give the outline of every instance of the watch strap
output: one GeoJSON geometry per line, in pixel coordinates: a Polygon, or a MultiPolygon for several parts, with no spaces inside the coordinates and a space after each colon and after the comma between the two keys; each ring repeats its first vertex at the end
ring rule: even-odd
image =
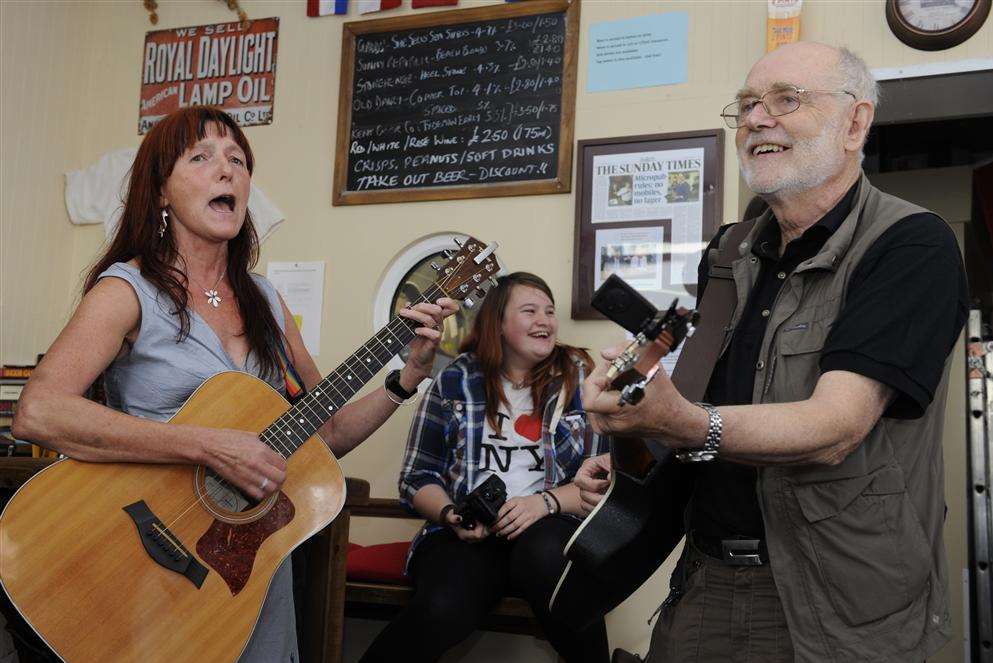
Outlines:
{"type": "Polygon", "coordinates": [[[386,389],[401,399],[405,401],[417,394],[416,386],[413,391],[406,391],[400,382],[400,369],[394,369],[388,373],[385,379],[384,386],[386,389]]]}
{"type": "Polygon", "coordinates": [[[702,462],[711,461],[717,458],[722,439],[723,425],[722,417],[716,407],[707,403],[698,402],[694,403],[708,413],[708,432],[702,449],[676,451],[675,455],[678,460],[685,462],[702,462]]]}

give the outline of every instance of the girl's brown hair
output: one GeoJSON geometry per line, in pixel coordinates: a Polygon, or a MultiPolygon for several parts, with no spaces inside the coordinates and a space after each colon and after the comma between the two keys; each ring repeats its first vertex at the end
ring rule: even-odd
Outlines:
{"type": "MultiPolygon", "coordinates": [[[[178,159],[185,151],[206,137],[208,125],[212,125],[223,137],[229,134],[245,154],[247,169],[251,175],[254,167],[254,158],[245,135],[230,116],[219,108],[198,106],[178,110],[156,124],[142,142],[130,172],[130,183],[120,223],[110,245],[88,274],[84,287],[84,294],[95,286],[101,273],[114,263],[136,260],[142,276],[168,297],[180,322],[177,343],[189,334],[190,320],[188,305],[187,279],[171,231],[159,238],[158,231],[161,221],[160,194],[178,159]]],[[[243,333],[259,362],[261,374],[267,378],[277,375],[280,370],[275,343],[282,339],[282,333],[264,295],[249,273],[258,261],[258,238],[247,209],[245,221],[238,235],[229,241],[226,274],[237,301],[243,324],[243,333]]]]}
{"type": "MultiPolygon", "coordinates": [[[[501,403],[509,409],[509,403],[502,387],[503,344],[501,331],[503,318],[514,286],[532,287],[542,292],[554,303],[554,297],[548,285],[538,276],[525,272],[516,272],[500,278],[484,299],[470,333],[460,346],[460,352],[473,352],[480,363],[483,372],[486,395],[486,417],[492,427],[496,428],[496,415],[501,403]]],[[[577,361],[589,372],[594,363],[586,350],[556,342],[552,353],[532,369],[529,381],[536,414],[552,396],[559,384],[564,384],[566,398],[571,397],[579,382],[577,361]]]]}

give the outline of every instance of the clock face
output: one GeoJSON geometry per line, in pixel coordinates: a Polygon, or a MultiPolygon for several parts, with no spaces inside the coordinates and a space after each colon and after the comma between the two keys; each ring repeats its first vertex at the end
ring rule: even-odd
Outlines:
{"type": "Polygon", "coordinates": [[[901,41],[914,48],[933,51],[950,48],[962,43],[976,33],[982,26],[989,14],[993,0],[887,0],[886,9],[886,19],[893,34],[901,41]]]}
{"type": "Polygon", "coordinates": [[[946,31],[964,20],[979,0],[898,0],[897,5],[899,12],[907,23],[914,28],[923,32],[939,32],[946,31]]]}

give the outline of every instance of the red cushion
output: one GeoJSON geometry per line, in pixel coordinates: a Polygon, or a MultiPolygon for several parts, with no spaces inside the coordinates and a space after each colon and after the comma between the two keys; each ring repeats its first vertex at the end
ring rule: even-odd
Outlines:
{"type": "Polygon", "coordinates": [[[346,576],[350,580],[373,582],[384,582],[408,584],[409,580],[405,577],[403,573],[410,542],[397,542],[365,546],[349,543],[346,565],[346,576]]]}

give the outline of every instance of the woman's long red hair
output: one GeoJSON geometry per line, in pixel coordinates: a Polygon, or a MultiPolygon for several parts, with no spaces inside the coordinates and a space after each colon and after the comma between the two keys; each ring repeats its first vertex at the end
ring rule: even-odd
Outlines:
{"type": "MultiPolygon", "coordinates": [[[[545,281],[536,275],[525,272],[516,272],[499,278],[497,283],[485,297],[469,334],[460,346],[460,352],[473,352],[481,364],[486,392],[486,417],[492,427],[496,428],[496,415],[501,403],[509,409],[509,404],[502,385],[503,340],[501,332],[503,319],[513,288],[517,286],[534,288],[544,293],[554,303],[554,296],[545,281]]],[[[587,372],[592,369],[593,362],[586,350],[556,342],[551,354],[533,368],[528,380],[536,413],[540,412],[562,383],[569,399],[579,383],[577,362],[582,364],[587,372]]]]}
{"type": "MultiPolygon", "coordinates": [[[[219,108],[199,106],[177,110],[156,124],[142,142],[131,169],[129,186],[121,221],[109,246],[87,275],[83,293],[95,287],[101,273],[115,263],[136,260],[143,277],[169,298],[180,323],[177,343],[188,335],[190,326],[188,304],[187,279],[171,231],[159,238],[158,231],[161,221],[160,194],[178,159],[184,152],[206,136],[210,124],[222,135],[230,135],[245,154],[249,174],[254,170],[254,158],[246,137],[231,117],[219,108]]],[[[258,238],[248,211],[239,235],[229,241],[226,274],[238,304],[243,324],[243,331],[265,377],[274,377],[280,371],[275,343],[280,341],[282,333],[264,295],[249,274],[258,261],[258,238]]]]}

